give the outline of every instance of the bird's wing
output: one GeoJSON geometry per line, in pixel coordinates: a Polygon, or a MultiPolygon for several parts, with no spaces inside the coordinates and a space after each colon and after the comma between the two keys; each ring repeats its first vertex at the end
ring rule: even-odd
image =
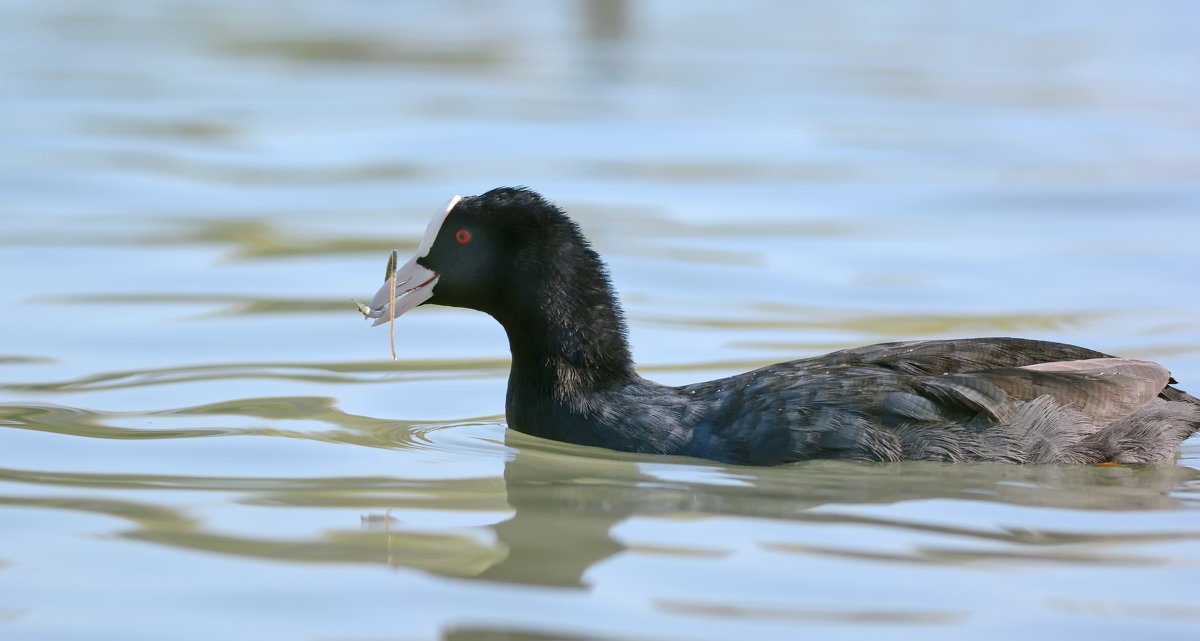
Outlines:
{"type": "Polygon", "coordinates": [[[1105,358],[1109,355],[1086,348],[1055,342],[1002,337],[946,340],[928,340],[885,343],[842,350],[816,357],[788,363],[810,370],[843,365],[877,367],[901,373],[935,375],[977,371],[1007,367],[1021,367],[1043,363],[1105,358]]]}

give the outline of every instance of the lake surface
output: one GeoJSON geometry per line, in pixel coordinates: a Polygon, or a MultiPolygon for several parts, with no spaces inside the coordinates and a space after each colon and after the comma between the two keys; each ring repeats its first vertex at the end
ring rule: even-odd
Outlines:
{"type": "Polygon", "coordinates": [[[625,640],[861,639],[1196,638],[1200,622],[1200,438],[1185,443],[1175,466],[1121,467],[807,463],[761,470],[555,444],[506,431],[502,414],[509,355],[501,328],[482,314],[427,306],[397,322],[398,363],[389,359],[387,330],[367,326],[348,301],[377,289],[389,249],[411,252],[428,220],[448,197],[515,183],[534,187],[571,211],[608,261],[629,317],[634,352],[644,376],[678,385],[844,347],[898,339],[1010,335],[1065,341],[1166,364],[1185,389],[1200,391],[1200,6],[1192,2],[491,2],[59,0],[0,4],[0,304],[0,639],[625,640]]]}

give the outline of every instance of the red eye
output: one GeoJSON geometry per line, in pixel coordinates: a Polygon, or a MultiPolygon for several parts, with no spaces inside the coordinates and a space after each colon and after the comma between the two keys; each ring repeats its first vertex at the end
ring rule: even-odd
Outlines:
{"type": "Polygon", "coordinates": [[[469,231],[465,229],[461,229],[456,232],[455,237],[456,241],[460,244],[465,244],[471,241],[471,235],[469,231]]]}

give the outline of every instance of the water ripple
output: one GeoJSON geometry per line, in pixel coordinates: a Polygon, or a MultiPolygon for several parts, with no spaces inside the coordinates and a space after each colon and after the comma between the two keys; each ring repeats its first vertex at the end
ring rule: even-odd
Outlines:
{"type": "Polygon", "coordinates": [[[71,392],[109,390],[213,380],[260,379],[328,383],[353,383],[376,382],[382,372],[388,380],[432,380],[502,376],[508,373],[508,360],[481,360],[435,361],[430,360],[372,361],[329,363],[262,362],[195,365],[98,373],[64,381],[37,383],[0,383],[2,390],[33,392],[71,392]]]}
{"type": "Polygon", "coordinates": [[[106,423],[118,414],[54,405],[0,405],[0,426],[32,430],[74,436],[110,439],[162,439],[219,436],[240,432],[240,430],[216,428],[152,429],[135,429],[116,426],[106,423]]]}

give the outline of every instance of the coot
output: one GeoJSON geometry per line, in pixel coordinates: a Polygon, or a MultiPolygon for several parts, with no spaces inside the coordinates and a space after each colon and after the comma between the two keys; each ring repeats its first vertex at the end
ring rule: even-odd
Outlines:
{"type": "Polygon", "coordinates": [[[363,313],[380,325],[423,303],[470,308],[490,314],[505,328],[513,356],[505,405],[509,427],[548,439],[625,451],[692,456],[738,464],[767,465],[818,458],[864,461],[930,460],[956,462],[993,461],[1016,463],[1150,463],[1169,460],[1181,442],[1200,428],[1200,400],[1168,385],[1175,382],[1162,366],[1060,343],[1012,338],[905,341],[866,346],[773,365],[723,379],[673,388],[641,378],[634,370],[622,312],[601,259],[565,213],[531,189],[506,187],[468,198],[454,197],[429,225],[413,259],[393,271],[363,313]]]}

